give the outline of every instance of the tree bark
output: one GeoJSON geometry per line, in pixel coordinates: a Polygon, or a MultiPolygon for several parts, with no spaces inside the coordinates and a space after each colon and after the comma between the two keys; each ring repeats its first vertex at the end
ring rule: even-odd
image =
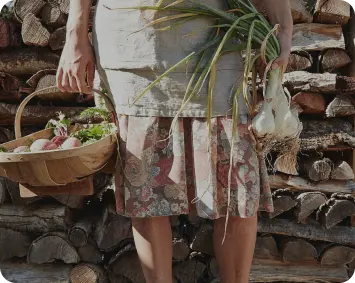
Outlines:
{"type": "Polygon", "coordinates": [[[71,221],[71,213],[69,209],[63,206],[55,205],[43,205],[39,206],[35,205],[19,206],[8,204],[3,204],[0,208],[0,227],[24,232],[41,233],[45,233],[51,231],[66,231],[71,221]]]}
{"type": "Polygon", "coordinates": [[[289,62],[286,70],[287,74],[289,72],[305,70],[311,67],[312,65],[312,57],[307,53],[309,52],[298,52],[294,53],[291,53],[290,57],[289,58],[289,62]]]}
{"type": "Polygon", "coordinates": [[[351,63],[351,59],[347,52],[343,49],[335,48],[329,48],[331,49],[327,49],[322,52],[319,59],[322,71],[325,72],[334,72],[342,68],[351,63]]]}
{"type": "Polygon", "coordinates": [[[90,220],[89,219],[85,219],[81,221],[74,224],[70,229],[68,233],[68,238],[70,242],[75,246],[73,247],[81,247],[87,244],[88,238],[91,232],[92,228],[92,224],[90,220]]]}
{"type": "Polygon", "coordinates": [[[108,281],[107,275],[104,269],[100,266],[86,263],[82,264],[80,264],[73,267],[70,273],[70,279],[71,283],[83,283],[81,282],[90,283],[107,283],[108,281]]]}
{"type": "Polygon", "coordinates": [[[355,228],[351,227],[345,227],[339,226],[335,229],[331,229],[327,230],[319,226],[304,224],[298,224],[288,221],[290,220],[276,218],[271,220],[264,218],[260,218],[258,225],[258,232],[263,233],[270,233],[282,235],[286,235],[296,237],[312,240],[323,241],[336,243],[344,245],[355,245],[353,236],[355,232],[355,228]]]}
{"type": "Polygon", "coordinates": [[[55,28],[61,27],[66,25],[67,18],[65,14],[60,10],[59,6],[57,6],[52,3],[46,3],[44,7],[42,8],[40,16],[43,22],[48,26],[55,28]]]}
{"type": "Polygon", "coordinates": [[[180,261],[187,259],[190,253],[190,249],[188,245],[184,239],[180,237],[175,237],[172,244],[173,246],[173,259],[178,260],[182,260],[180,261]]]}
{"type": "Polygon", "coordinates": [[[46,2],[42,0],[15,0],[13,6],[14,4],[14,13],[17,20],[22,23],[22,22],[27,14],[31,13],[35,15],[38,15],[43,6],[47,3],[46,2]]]}
{"type": "Polygon", "coordinates": [[[354,115],[355,113],[355,108],[353,104],[353,98],[346,94],[338,94],[330,103],[327,107],[326,112],[326,116],[328,117],[347,116],[354,115]]]}
{"type": "Polygon", "coordinates": [[[341,25],[331,25],[315,23],[304,23],[294,25],[292,47],[292,51],[307,51],[322,50],[330,48],[345,48],[345,43],[341,25]]]}
{"type": "Polygon", "coordinates": [[[301,172],[307,176],[310,180],[317,182],[321,181],[325,181],[329,179],[333,166],[333,164],[331,160],[327,158],[319,159],[315,157],[310,157],[308,158],[303,160],[300,164],[301,168],[301,172]]]}
{"type": "Polygon", "coordinates": [[[62,50],[64,47],[66,40],[66,27],[62,27],[57,29],[51,34],[49,41],[49,44],[52,50],[62,50]]]}
{"type": "Polygon", "coordinates": [[[214,255],[213,242],[213,228],[210,224],[206,223],[201,226],[193,238],[190,248],[194,251],[200,252],[211,255],[214,255]]]}
{"type": "Polygon", "coordinates": [[[264,236],[259,236],[257,237],[255,249],[254,254],[254,258],[263,259],[279,259],[280,257],[275,239],[272,235],[266,235],[264,236]]]}
{"type": "Polygon", "coordinates": [[[303,23],[311,23],[313,19],[313,17],[309,11],[306,6],[306,1],[304,0],[290,0],[290,4],[291,8],[292,16],[294,24],[303,23]]]}
{"type": "Polygon", "coordinates": [[[339,91],[343,93],[347,93],[352,94],[355,90],[355,78],[353,77],[342,76],[338,76],[336,82],[336,87],[337,91],[339,91]]]}
{"type": "Polygon", "coordinates": [[[89,242],[83,246],[78,248],[78,253],[82,262],[86,262],[94,264],[101,264],[103,261],[104,254],[96,247],[96,243],[93,240],[89,239],[89,242]]]}
{"type": "Polygon", "coordinates": [[[282,259],[284,262],[295,263],[307,263],[316,264],[317,262],[317,258],[318,254],[316,248],[311,244],[303,239],[291,238],[293,239],[288,239],[282,242],[281,255],[282,253],[282,259]]]}
{"type": "Polygon", "coordinates": [[[334,24],[345,25],[349,21],[350,15],[350,4],[345,1],[329,0],[317,0],[314,16],[314,22],[326,24],[334,24]]]}
{"type": "Polygon", "coordinates": [[[21,84],[21,83],[17,78],[5,73],[0,73],[0,102],[17,102],[17,103],[21,100],[22,96],[19,91],[21,84]]]}
{"type": "Polygon", "coordinates": [[[48,30],[43,26],[39,18],[37,18],[34,14],[30,13],[28,13],[23,20],[22,28],[21,35],[22,33],[22,38],[25,44],[32,46],[36,46],[45,47],[48,45],[49,41],[50,34],[48,30]]]}
{"type": "Polygon", "coordinates": [[[8,229],[0,228],[0,261],[2,261],[10,259],[16,257],[23,257],[27,255],[27,252],[29,247],[31,243],[31,238],[26,234],[25,234],[15,231],[8,229]]]}
{"type": "Polygon", "coordinates": [[[47,233],[33,241],[28,251],[27,258],[28,263],[37,264],[41,264],[54,262],[56,260],[60,260],[67,264],[79,263],[80,258],[77,252],[67,239],[65,233],[53,232],[51,233],[47,233]]]}
{"type": "Polygon", "coordinates": [[[301,107],[303,111],[301,112],[304,114],[324,114],[326,109],[326,103],[323,95],[319,93],[305,92],[300,92],[291,98],[296,103],[301,107]]]}
{"type": "Polygon", "coordinates": [[[69,195],[53,195],[52,197],[58,201],[59,203],[64,205],[70,208],[77,209],[79,209],[83,207],[87,198],[84,196],[77,195],[73,195],[67,194],[69,195]]]}
{"type": "Polygon", "coordinates": [[[70,0],[57,0],[58,3],[61,11],[66,14],[70,13],[69,12],[69,8],[70,0]]]}
{"type": "Polygon", "coordinates": [[[306,223],[307,218],[317,209],[327,201],[327,199],[326,195],[320,192],[304,192],[306,193],[302,193],[297,196],[296,200],[298,204],[295,210],[295,214],[297,219],[297,222],[302,223],[306,223]]]}
{"type": "Polygon", "coordinates": [[[355,258],[355,249],[350,247],[335,245],[337,246],[332,246],[326,249],[322,254],[320,258],[320,261],[321,265],[330,266],[344,266],[347,264],[351,263],[355,258]]]}
{"type": "Polygon", "coordinates": [[[181,283],[185,283],[196,282],[200,278],[204,271],[206,267],[203,263],[194,258],[189,259],[189,260],[182,262],[178,264],[173,267],[173,273],[174,277],[178,279],[181,283]]]}
{"type": "Polygon", "coordinates": [[[354,171],[348,163],[344,161],[338,161],[340,162],[336,163],[331,174],[331,179],[336,180],[351,180],[355,179],[354,171]]]}
{"type": "Polygon", "coordinates": [[[21,36],[17,26],[11,21],[4,19],[0,18],[0,49],[5,48],[15,47],[16,48],[20,47],[22,44],[21,36]]]}
{"type": "Polygon", "coordinates": [[[269,213],[269,217],[272,218],[276,217],[285,212],[290,210],[297,205],[297,203],[294,198],[292,192],[289,190],[280,189],[273,192],[273,194],[274,212],[269,213]]]}

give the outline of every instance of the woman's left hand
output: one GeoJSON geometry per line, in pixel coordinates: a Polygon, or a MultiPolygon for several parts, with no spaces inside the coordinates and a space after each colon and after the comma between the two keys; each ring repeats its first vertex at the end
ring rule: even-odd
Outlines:
{"type": "Polygon", "coordinates": [[[281,51],[280,55],[273,63],[271,68],[273,69],[282,68],[282,70],[283,74],[286,70],[291,52],[292,44],[292,31],[280,31],[277,36],[280,44],[281,51]]]}

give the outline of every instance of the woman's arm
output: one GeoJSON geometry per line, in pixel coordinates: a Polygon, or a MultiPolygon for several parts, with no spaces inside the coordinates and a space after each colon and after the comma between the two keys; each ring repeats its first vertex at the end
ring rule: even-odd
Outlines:
{"type": "Polygon", "coordinates": [[[89,15],[92,0],[76,0],[74,1],[70,1],[70,10],[67,25],[67,29],[66,42],[62,54],[57,72],[57,84],[60,91],[89,93],[91,88],[92,88],[94,76],[94,58],[92,48],[88,36],[88,31],[89,15]]]}
{"type": "Polygon", "coordinates": [[[284,70],[286,69],[291,51],[292,43],[293,22],[289,0],[265,0],[265,7],[269,20],[272,25],[280,24],[280,29],[277,36],[279,40],[281,48],[281,52],[280,57],[276,59],[272,67],[274,69],[282,66],[284,70]]]}

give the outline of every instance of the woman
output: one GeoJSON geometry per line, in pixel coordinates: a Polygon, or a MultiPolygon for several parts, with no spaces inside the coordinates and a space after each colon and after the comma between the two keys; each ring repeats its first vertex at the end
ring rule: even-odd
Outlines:
{"type": "MultiPolygon", "coordinates": [[[[227,194],[231,135],[230,100],[231,91],[242,75],[243,64],[240,54],[236,52],[226,54],[219,60],[213,105],[212,134],[209,138],[206,120],[206,100],[207,86],[185,107],[177,126],[169,137],[171,122],[179,109],[190,77],[193,71],[193,62],[176,70],[163,80],[135,104],[130,105],[136,96],[160,74],[206,41],[211,23],[205,19],[190,21],[169,31],[160,31],[152,27],[141,28],[159,16],[156,12],[121,9],[114,9],[144,5],[155,6],[159,0],[98,0],[94,24],[93,41],[94,49],[93,53],[87,34],[89,13],[91,1],[85,0],[71,1],[66,41],[57,75],[58,87],[63,91],[89,93],[93,85],[94,69],[94,53],[99,74],[115,103],[120,125],[120,145],[122,164],[116,174],[116,200],[118,213],[132,218],[133,235],[145,278],[147,283],[172,283],[172,235],[168,216],[195,212],[198,216],[214,220],[214,248],[220,271],[221,283],[248,283],[256,236],[258,208],[272,211],[270,191],[260,189],[259,163],[253,148],[253,141],[248,130],[249,121],[248,110],[242,98],[240,102],[239,135],[235,148],[231,180],[231,201],[228,205],[227,194]],[[221,245],[223,240],[227,208],[231,210],[225,240],[221,245]]],[[[280,24],[281,28],[278,34],[282,52],[272,67],[286,67],[291,48],[292,20],[288,0],[264,0],[271,24],[280,24]]],[[[224,9],[225,0],[199,0],[204,3],[224,9]]],[[[172,0],[164,0],[163,5],[172,3],[172,0]]]]}

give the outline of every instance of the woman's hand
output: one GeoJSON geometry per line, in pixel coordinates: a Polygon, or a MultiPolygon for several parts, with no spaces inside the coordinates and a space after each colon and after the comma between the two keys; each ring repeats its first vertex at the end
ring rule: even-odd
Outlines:
{"type": "Polygon", "coordinates": [[[292,46],[292,30],[290,31],[280,31],[277,36],[280,44],[281,51],[280,55],[273,63],[271,67],[273,69],[282,68],[283,73],[285,72],[288,64],[292,46]]]}
{"type": "Polygon", "coordinates": [[[59,65],[57,72],[57,85],[60,90],[64,92],[77,92],[89,94],[93,86],[94,74],[95,68],[93,51],[86,31],[81,35],[75,32],[74,31],[72,36],[69,32],[67,35],[67,40],[63,50],[59,65]]]}

